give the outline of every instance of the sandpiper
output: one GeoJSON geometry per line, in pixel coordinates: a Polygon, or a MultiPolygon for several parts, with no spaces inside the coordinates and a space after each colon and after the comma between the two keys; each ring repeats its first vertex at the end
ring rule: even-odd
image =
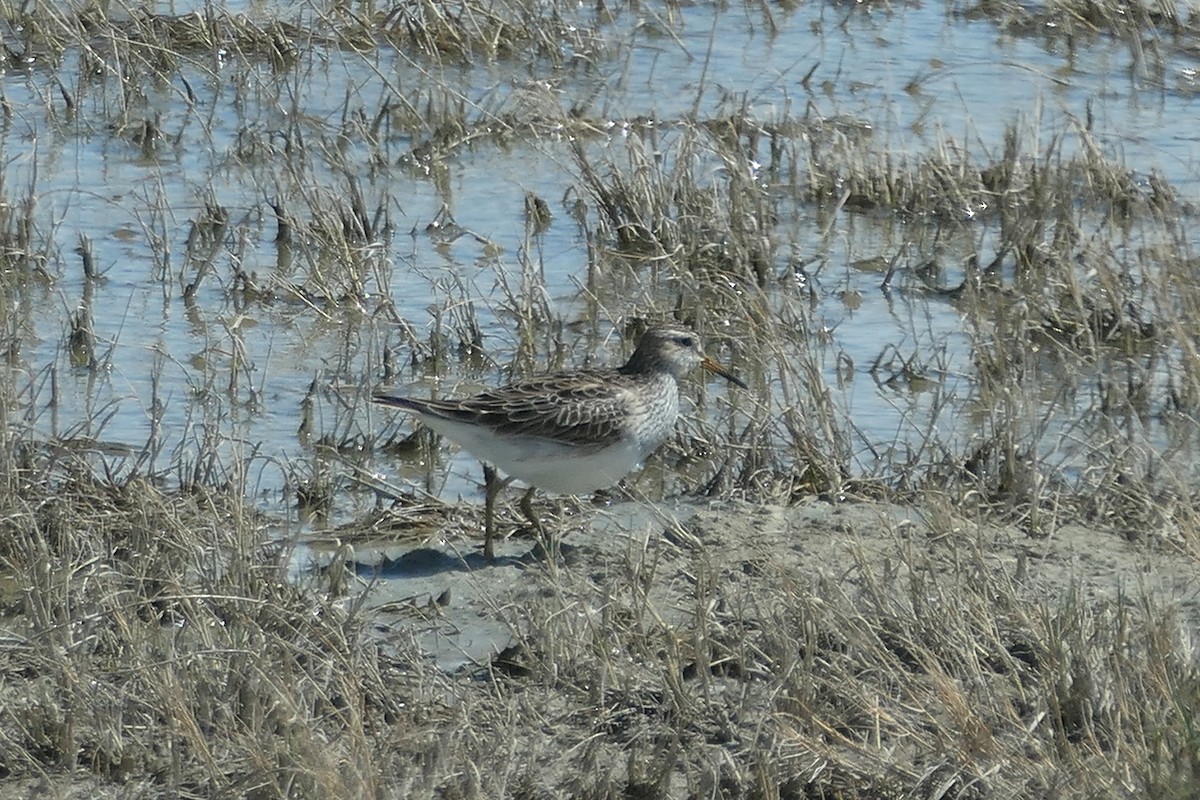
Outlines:
{"type": "Polygon", "coordinates": [[[514,478],[529,485],[520,507],[537,531],[542,529],[530,503],[536,488],[573,495],[612,486],[640,465],[671,433],[679,412],[678,381],[697,366],[720,375],[745,390],[746,384],[702,351],[698,334],[676,324],[653,326],[644,333],[628,362],[616,369],[577,371],[535,376],[464,399],[422,400],[381,391],[374,394],[374,401],[416,414],[431,430],[454,441],[485,463],[485,559],[494,561],[494,503],[499,490],[514,478]],[[508,478],[499,481],[497,468],[508,478]]]}

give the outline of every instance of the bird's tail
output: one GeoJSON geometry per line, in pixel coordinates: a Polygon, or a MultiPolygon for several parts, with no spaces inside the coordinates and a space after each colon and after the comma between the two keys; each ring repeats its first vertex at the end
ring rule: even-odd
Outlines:
{"type": "Polygon", "coordinates": [[[420,413],[424,411],[424,404],[419,401],[404,396],[383,391],[375,391],[372,396],[373,401],[380,404],[420,413]]]}

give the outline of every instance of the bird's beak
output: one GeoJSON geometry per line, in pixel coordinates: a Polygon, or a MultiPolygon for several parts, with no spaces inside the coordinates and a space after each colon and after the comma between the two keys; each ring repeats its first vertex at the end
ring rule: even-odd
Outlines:
{"type": "Polygon", "coordinates": [[[710,357],[705,356],[701,361],[700,365],[703,369],[721,376],[744,390],[748,390],[748,386],[725,367],[710,357]]]}

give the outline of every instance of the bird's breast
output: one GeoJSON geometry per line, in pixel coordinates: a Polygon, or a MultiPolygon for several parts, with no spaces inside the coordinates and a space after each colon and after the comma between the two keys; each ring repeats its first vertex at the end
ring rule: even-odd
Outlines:
{"type": "Polygon", "coordinates": [[[674,378],[668,375],[655,376],[650,387],[653,391],[631,393],[629,420],[625,438],[645,457],[655,450],[672,432],[679,413],[679,400],[678,389],[674,378]]]}

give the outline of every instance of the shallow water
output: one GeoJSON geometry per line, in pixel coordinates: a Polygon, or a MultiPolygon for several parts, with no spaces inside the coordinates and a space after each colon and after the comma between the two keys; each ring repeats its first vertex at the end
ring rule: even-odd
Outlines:
{"type": "MultiPolygon", "coordinates": [[[[157,86],[124,117],[117,87],[83,92],[77,114],[64,112],[51,63],[4,75],[3,92],[14,113],[0,133],[6,198],[36,197],[38,232],[50,245],[46,281],[30,277],[8,295],[8,335],[20,341],[8,378],[45,409],[49,369],[56,373],[60,404],[33,422],[46,436],[79,428],[101,440],[141,451],[161,414],[162,463],[173,452],[193,457],[215,441],[228,469],[254,454],[247,490],[269,510],[292,509],[291,478],[329,468],[312,447],[321,434],[346,445],[391,420],[346,389],[357,376],[381,374],[377,358],[384,341],[400,342],[395,326],[368,307],[288,292],[282,279],[312,287],[339,257],[298,246],[286,253],[274,243],[275,222],[264,199],[286,198],[289,213],[306,216],[305,198],[344,195],[352,172],[371,210],[384,202],[395,232],[371,254],[345,254],[362,262],[368,293],[382,291],[371,268],[385,273],[396,310],[422,341],[447,318],[469,309],[479,320],[490,362],[443,365],[442,378],[421,390],[451,393],[459,382],[501,381],[517,345],[501,283],[520,287],[523,248],[544,274],[546,306],[571,322],[599,317],[598,325],[567,333],[567,363],[612,363],[624,353],[605,322],[639,310],[638,294],[585,297],[586,246],[561,202],[579,182],[569,146],[552,132],[456,147],[441,166],[409,156],[415,139],[397,126],[375,146],[341,135],[344,116],[374,109],[389,92],[424,104],[463,97],[472,117],[560,110],[578,103],[614,122],[593,148],[621,148],[630,118],[658,119],[665,150],[676,118],[708,118],[744,105],[765,122],[789,114],[868,123],[880,148],[916,155],[940,147],[967,148],[981,160],[1002,148],[1005,127],[1015,124],[1048,139],[1091,120],[1098,139],[1142,178],[1157,170],[1186,198],[1200,199],[1200,134],[1195,123],[1195,60],[1185,53],[1169,55],[1154,75],[1118,41],[1098,36],[1072,54],[1037,36],[1011,37],[953,4],[809,4],[790,10],[706,5],[619,11],[608,24],[593,25],[585,8],[578,18],[595,29],[594,49],[550,72],[542,62],[443,66],[386,48],[364,56],[321,47],[285,71],[196,55],[183,74],[198,100],[190,106],[180,80],[157,86]],[[191,304],[181,298],[198,267],[185,258],[188,233],[209,200],[226,209],[234,236],[215,247],[213,264],[191,304]],[[66,343],[71,317],[83,303],[92,308],[100,368],[73,366],[66,343]],[[276,301],[241,307],[229,298],[235,267],[275,285],[276,301]],[[526,192],[547,200],[556,221],[536,239],[526,240],[522,211],[526,192]],[[298,436],[301,402],[314,379],[324,390],[315,403],[315,438],[298,436]],[[87,236],[104,279],[86,290],[75,246],[87,236]],[[444,207],[469,235],[448,238],[430,227],[444,207]],[[152,118],[162,135],[143,145],[130,131],[152,118]],[[302,135],[308,155],[288,154],[284,145],[302,135]]],[[[966,398],[966,348],[960,315],[946,299],[921,291],[880,292],[881,273],[862,264],[893,252],[910,234],[895,220],[843,211],[825,243],[817,209],[793,204],[794,217],[778,221],[779,255],[822,260],[813,283],[826,381],[861,433],[860,467],[871,468],[871,447],[923,438],[933,394],[878,385],[866,372],[887,344],[901,354],[936,354],[946,396],[966,398]],[[854,364],[850,381],[836,372],[846,362],[854,364]]],[[[404,475],[443,497],[478,497],[478,466],[460,453],[445,463],[405,468],[404,475]]],[[[248,2],[219,6],[238,13],[313,16],[312,6],[248,2]]],[[[370,496],[338,497],[331,519],[352,515],[370,496]]],[[[382,477],[400,469],[391,460],[372,468],[382,477]]],[[[181,13],[201,4],[158,4],[181,13]]],[[[417,381],[423,371],[401,373],[399,383],[417,381]]]]}

